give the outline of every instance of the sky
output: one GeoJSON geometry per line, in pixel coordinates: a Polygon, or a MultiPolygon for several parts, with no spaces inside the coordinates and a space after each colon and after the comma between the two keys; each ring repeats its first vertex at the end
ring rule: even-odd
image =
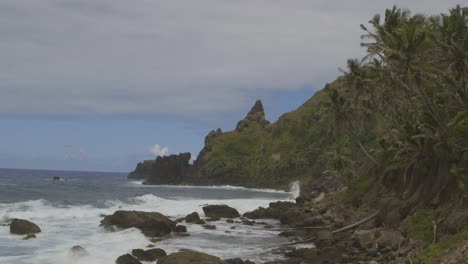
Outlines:
{"type": "Polygon", "coordinates": [[[365,0],[359,1],[301,0],[82,0],[1,0],[0,5],[0,168],[22,168],[129,172],[139,161],[157,156],[189,151],[195,159],[203,146],[204,136],[213,129],[231,130],[246,114],[257,98],[262,100],[269,120],[274,121],[283,113],[295,109],[340,74],[339,70],[348,58],[362,57],[363,51],[359,44],[362,32],[359,26],[393,5],[410,9],[413,13],[438,14],[463,2],[448,0],[413,0],[401,1],[365,0]]]}

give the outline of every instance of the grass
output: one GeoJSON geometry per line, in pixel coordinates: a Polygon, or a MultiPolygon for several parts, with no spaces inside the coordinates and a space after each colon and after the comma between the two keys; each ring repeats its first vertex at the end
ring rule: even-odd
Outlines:
{"type": "Polygon", "coordinates": [[[409,217],[409,222],[410,226],[408,229],[408,236],[413,239],[428,242],[432,241],[433,237],[433,226],[432,222],[433,218],[431,211],[427,210],[421,210],[423,209],[417,211],[409,217]]]}
{"type": "Polygon", "coordinates": [[[431,245],[424,249],[422,253],[417,257],[419,262],[428,264],[433,263],[437,263],[436,258],[446,253],[448,249],[449,249],[458,243],[468,240],[468,227],[465,227],[462,231],[454,235],[445,238],[433,245],[431,245]]]}

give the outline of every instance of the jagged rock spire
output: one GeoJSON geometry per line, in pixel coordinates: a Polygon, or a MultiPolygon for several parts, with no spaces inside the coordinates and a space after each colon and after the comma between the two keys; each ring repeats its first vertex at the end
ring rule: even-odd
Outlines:
{"type": "Polygon", "coordinates": [[[240,131],[245,128],[249,126],[249,123],[255,122],[256,123],[263,127],[270,123],[265,119],[265,114],[263,105],[261,101],[262,100],[257,100],[254,105],[243,120],[239,121],[236,127],[236,131],[240,131]]]}

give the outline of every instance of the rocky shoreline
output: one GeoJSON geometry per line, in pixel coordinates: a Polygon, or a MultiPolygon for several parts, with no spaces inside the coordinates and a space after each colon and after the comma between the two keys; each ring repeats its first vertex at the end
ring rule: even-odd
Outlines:
{"type": "MultiPolygon", "coordinates": [[[[237,258],[224,260],[204,253],[182,248],[168,255],[163,249],[157,247],[159,242],[175,237],[190,236],[190,229],[186,225],[198,225],[207,230],[217,229],[221,225],[227,225],[232,229],[240,225],[247,225],[277,233],[290,241],[267,250],[277,253],[279,259],[262,263],[269,264],[334,263],[428,263],[418,257],[428,244],[422,239],[416,239],[411,235],[414,231],[412,225],[400,215],[407,205],[395,198],[376,199],[373,206],[356,206],[339,198],[348,190],[332,184],[322,185],[303,186],[301,195],[294,201],[285,201],[271,202],[267,208],[261,207],[242,215],[234,208],[224,205],[212,204],[203,206],[204,215],[200,216],[197,212],[188,213],[184,218],[172,219],[157,212],[129,211],[118,210],[111,215],[103,215],[100,225],[106,231],[113,232],[129,228],[138,228],[148,239],[147,249],[137,248],[123,254],[114,261],[118,264],[140,264],[144,262],[171,264],[205,264],[209,263],[240,264],[250,264],[257,263],[247,259],[237,258]],[[276,219],[280,224],[276,226],[266,224],[265,219],[276,219]]],[[[466,235],[459,244],[449,248],[443,257],[435,258],[432,263],[461,263],[468,258],[468,249],[466,235]]],[[[42,232],[47,232],[35,224],[24,219],[14,219],[10,223],[10,234],[23,235],[25,239],[33,239],[42,232]]],[[[70,249],[69,257],[79,259],[89,255],[86,249],[78,245],[70,249]]],[[[433,235],[434,244],[445,231],[437,231],[436,227],[445,230],[448,224],[434,225],[434,229],[422,231],[433,235]]],[[[466,227],[463,213],[459,218],[461,222],[451,221],[449,227],[458,231],[466,227]]]]}

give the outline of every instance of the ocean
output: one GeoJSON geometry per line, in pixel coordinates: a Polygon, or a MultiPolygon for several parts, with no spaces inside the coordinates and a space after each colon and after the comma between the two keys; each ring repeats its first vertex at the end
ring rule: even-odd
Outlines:
{"type": "MultiPolygon", "coordinates": [[[[253,189],[229,186],[146,186],[136,181],[128,181],[125,173],[83,172],[36,170],[0,169],[0,224],[6,223],[9,219],[18,218],[29,220],[39,225],[42,230],[35,239],[25,240],[20,236],[10,234],[8,225],[0,225],[0,264],[66,264],[70,263],[103,264],[112,264],[118,256],[137,248],[145,248],[151,242],[138,230],[133,228],[116,232],[107,232],[98,226],[102,217],[118,210],[135,210],[159,212],[175,220],[195,211],[203,216],[202,206],[209,204],[225,204],[237,209],[241,214],[255,209],[260,206],[267,207],[270,202],[281,200],[293,200],[295,192],[253,189]],[[77,260],[68,256],[69,249],[76,245],[84,247],[91,255],[77,260]],[[52,179],[60,176],[60,180],[52,179]]],[[[175,236],[154,245],[169,253],[184,249],[196,250],[217,256],[223,259],[239,257],[260,263],[276,259],[281,259],[281,255],[275,254],[274,248],[288,242],[285,238],[278,236],[278,232],[263,229],[261,225],[228,224],[223,220],[211,223],[217,226],[217,230],[207,230],[196,224],[186,224],[190,236],[185,237],[175,236]]],[[[279,225],[275,220],[261,221],[273,225],[279,225]]]]}

